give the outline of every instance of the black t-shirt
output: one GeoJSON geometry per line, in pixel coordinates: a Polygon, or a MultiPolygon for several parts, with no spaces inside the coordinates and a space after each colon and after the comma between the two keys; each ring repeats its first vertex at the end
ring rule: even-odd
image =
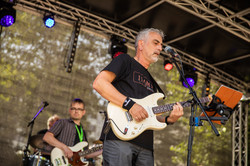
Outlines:
{"type": "MultiPolygon", "coordinates": [[[[157,91],[157,88],[148,71],[139,63],[133,58],[126,54],[122,54],[117,57],[113,59],[111,63],[102,70],[104,70],[113,72],[116,76],[115,80],[112,83],[115,88],[121,93],[126,96],[133,98],[140,99],[145,97],[157,91]]],[[[153,131],[151,130],[147,130],[134,139],[129,141],[130,142],[147,149],[153,150],[153,131]]],[[[115,136],[115,135],[112,130],[109,130],[109,131],[106,137],[107,140],[115,140],[120,139],[115,136]]]]}

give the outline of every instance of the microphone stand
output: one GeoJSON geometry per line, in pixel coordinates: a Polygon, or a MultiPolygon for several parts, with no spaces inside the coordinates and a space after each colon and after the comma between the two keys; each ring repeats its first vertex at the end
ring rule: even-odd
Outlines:
{"type": "Polygon", "coordinates": [[[25,147],[24,151],[23,166],[28,166],[28,161],[29,157],[28,156],[28,152],[30,152],[28,148],[30,141],[30,139],[31,137],[34,124],[34,122],[35,120],[45,107],[49,105],[47,102],[44,102],[44,106],[40,109],[30,122],[28,123],[27,127],[31,126],[30,127],[30,132],[29,130],[28,140],[26,145],[26,149],[25,147]]]}
{"type": "MultiPolygon", "coordinates": [[[[194,128],[195,122],[194,111],[195,113],[194,107],[197,103],[198,105],[204,114],[207,120],[211,126],[217,137],[218,136],[220,135],[218,131],[214,125],[211,121],[204,109],[204,108],[198,98],[195,91],[192,88],[188,83],[185,78],[184,75],[183,71],[182,71],[177,63],[177,62],[174,55],[172,55],[171,60],[175,65],[181,77],[184,81],[187,86],[188,86],[189,90],[189,95],[190,93],[193,97],[192,101],[193,101],[192,105],[191,106],[190,124],[190,132],[188,142],[188,151],[187,162],[187,166],[190,166],[191,156],[192,147],[193,141],[194,128]]],[[[164,55],[162,55],[165,57],[168,57],[164,55]]]]}

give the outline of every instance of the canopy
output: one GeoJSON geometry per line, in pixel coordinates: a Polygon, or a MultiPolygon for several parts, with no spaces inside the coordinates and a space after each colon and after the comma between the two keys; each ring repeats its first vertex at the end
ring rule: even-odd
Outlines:
{"type": "Polygon", "coordinates": [[[184,62],[192,65],[197,68],[201,75],[208,76],[214,80],[237,89],[246,91],[250,89],[250,20],[250,4],[248,0],[154,0],[55,0],[35,0],[31,1],[25,0],[19,0],[16,5],[23,8],[44,10],[48,10],[56,14],[57,17],[66,20],[76,21],[77,19],[81,20],[83,26],[94,31],[110,35],[114,34],[128,39],[128,43],[133,44],[135,36],[140,29],[151,27],[157,28],[163,30],[167,36],[164,40],[164,44],[172,47],[180,54],[184,62]]]}

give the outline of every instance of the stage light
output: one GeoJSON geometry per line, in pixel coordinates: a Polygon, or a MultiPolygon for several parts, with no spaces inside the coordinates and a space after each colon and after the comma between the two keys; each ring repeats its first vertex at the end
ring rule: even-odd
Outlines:
{"type": "Polygon", "coordinates": [[[108,54],[111,54],[112,59],[113,59],[121,54],[127,53],[127,46],[124,44],[128,41],[124,38],[122,38],[118,36],[114,35],[112,35],[110,40],[111,42],[108,52],[110,53],[108,54]]]}
{"type": "Polygon", "coordinates": [[[77,45],[78,37],[80,33],[81,24],[81,20],[79,18],[75,23],[74,29],[72,33],[71,40],[71,44],[67,54],[68,54],[67,59],[67,65],[64,67],[66,67],[66,71],[69,73],[73,72],[72,71],[72,69],[74,61],[76,50],[77,45]]]}
{"type": "Polygon", "coordinates": [[[205,80],[205,96],[208,96],[210,91],[210,78],[208,74],[205,80]]]}
{"type": "Polygon", "coordinates": [[[165,59],[164,60],[164,69],[168,71],[170,71],[173,67],[173,65],[169,60],[165,59]]]}
{"type": "Polygon", "coordinates": [[[44,21],[44,25],[48,28],[52,28],[55,24],[54,15],[50,13],[45,13],[43,20],[44,21]]]}
{"type": "MultiPolygon", "coordinates": [[[[193,87],[197,82],[198,77],[196,73],[197,69],[193,67],[188,65],[184,65],[183,68],[184,72],[184,76],[187,81],[187,82],[190,86],[191,87],[193,87]]],[[[187,84],[186,84],[182,78],[180,78],[180,82],[181,81],[183,86],[187,88],[188,88],[187,84]]]]}
{"type": "Polygon", "coordinates": [[[16,10],[11,6],[13,5],[7,4],[5,6],[0,8],[0,25],[4,27],[8,27],[15,23],[16,15],[16,10]]]}
{"type": "MultiPolygon", "coordinates": [[[[192,76],[187,76],[185,77],[187,81],[187,83],[191,86],[189,87],[193,87],[196,83],[196,82],[192,76]]],[[[187,84],[183,81],[182,82],[184,87],[188,88],[187,84]]]]}

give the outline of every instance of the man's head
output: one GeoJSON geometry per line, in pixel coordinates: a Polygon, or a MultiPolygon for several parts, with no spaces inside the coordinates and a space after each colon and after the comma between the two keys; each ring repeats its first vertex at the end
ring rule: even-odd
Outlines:
{"type": "Polygon", "coordinates": [[[164,36],[165,36],[163,31],[153,28],[147,28],[145,29],[144,29],[138,32],[138,33],[135,40],[135,50],[137,50],[138,45],[138,41],[141,40],[145,40],[147,39],[150,32],[154,32],[159,34],[162,38],[163,40],[164,36]]]}
{"type": "Polygon", "coordinates": [[[139,32],[136,38],[135,44],[136,54],[138,56],[143,59],[144,62],[149,64],[153,63],[157,61],[160,53],[162,49],[162,41],[164,37],[164,33],[160,30],[152,28],[147,28],[149,29],[145,29],[139,32]]]}
{"type": "Polygon", "coordinates": [[[81,119],[86,112],[85,109],[85,105],[83,101],[84,100],[82,100],[78,98],[74,99],[73,99],[71,103],[69,111],[70,115],[70,117],[74,120],[81,120],[81,119]]]}
{"type": "Polygon", "coordinates": [[[54,114],[56,115],[51,116],[47,121],[47,128],[50,129],[53,125],[54,123],[60,119],[58,115],[54,114]]]}

